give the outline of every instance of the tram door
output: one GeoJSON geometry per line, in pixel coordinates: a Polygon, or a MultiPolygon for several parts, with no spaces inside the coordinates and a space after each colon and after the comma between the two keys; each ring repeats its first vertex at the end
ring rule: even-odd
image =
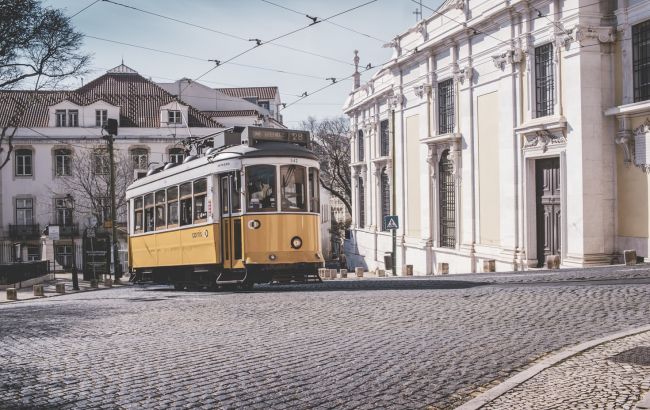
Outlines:
{"type": "Polygon", "coordinates": [[[233,172],[220,176],[221,198],[222,227],[221,231],[223,263],[224,268],[229,269],[243,269],[244,265],[242,259],[242,244],[243,240],[242,235],[241,198],[240,190],[241,185],[238,178],[238,173],[233,172]]]}

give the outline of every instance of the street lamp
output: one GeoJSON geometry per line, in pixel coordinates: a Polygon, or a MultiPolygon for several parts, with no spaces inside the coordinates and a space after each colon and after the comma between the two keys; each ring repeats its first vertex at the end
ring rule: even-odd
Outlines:
{"type": "Polygon", "coordinates": [[[70,237],[72,245],[72,272],[73,290],[79,290],[78,275],[76,264],[76,255],[74,239],[74,226],[73,222],[74,222],[73,218],[74,210],[74,198],[68,193],[65,198],[69,205],[71,210],[70,232],[70,237]]]}

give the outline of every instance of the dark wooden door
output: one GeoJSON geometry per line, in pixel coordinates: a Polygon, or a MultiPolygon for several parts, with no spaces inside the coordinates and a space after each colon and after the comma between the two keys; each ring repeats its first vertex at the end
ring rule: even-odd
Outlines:
{"type": "Polygon", "coordinates": [[[539,266],[543,266],[547,255],[560,255],[561,221],[560,167],[558,158],[536,160],[536,180],[537,238],[537,254],[539,266]]]}

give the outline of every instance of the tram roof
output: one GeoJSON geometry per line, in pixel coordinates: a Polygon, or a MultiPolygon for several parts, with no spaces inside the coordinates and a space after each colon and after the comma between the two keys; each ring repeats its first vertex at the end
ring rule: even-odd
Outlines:
{"type": "Polygon", "coordinates": [[[143,186],[170,176],[180,174],[186,171],[222,161],[232,159],[238,159],[268,157],[295,157],[316,160],[319,158],[310,150],[305,147],[291,143],[279,142],[261,142],[254,146],[250,146],[243,144],[223,147],[208,155],[204,155],[188,162],[180,164],[166,170],[161,170],[157,172],[138,179],[129,186],[128,190],[143,186]]]}

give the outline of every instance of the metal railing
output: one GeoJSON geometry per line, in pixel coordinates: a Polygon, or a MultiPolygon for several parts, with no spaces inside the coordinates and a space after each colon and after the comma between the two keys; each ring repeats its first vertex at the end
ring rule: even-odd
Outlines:
{"type": "Polygon", "coordinates": [[[9,235],[12,240],[21,239],[36,239],[40,237],[41,233],[39,224],[13,225],[9,224],[9,235]]]}
{"type": "Polygon", "coordinates": [[[45,275],[49,273],[48,261],[36,261],[32,262],[19,262],[8,264],[0,264],[0,285],[7,285],[17,283],[45,275]]]}

